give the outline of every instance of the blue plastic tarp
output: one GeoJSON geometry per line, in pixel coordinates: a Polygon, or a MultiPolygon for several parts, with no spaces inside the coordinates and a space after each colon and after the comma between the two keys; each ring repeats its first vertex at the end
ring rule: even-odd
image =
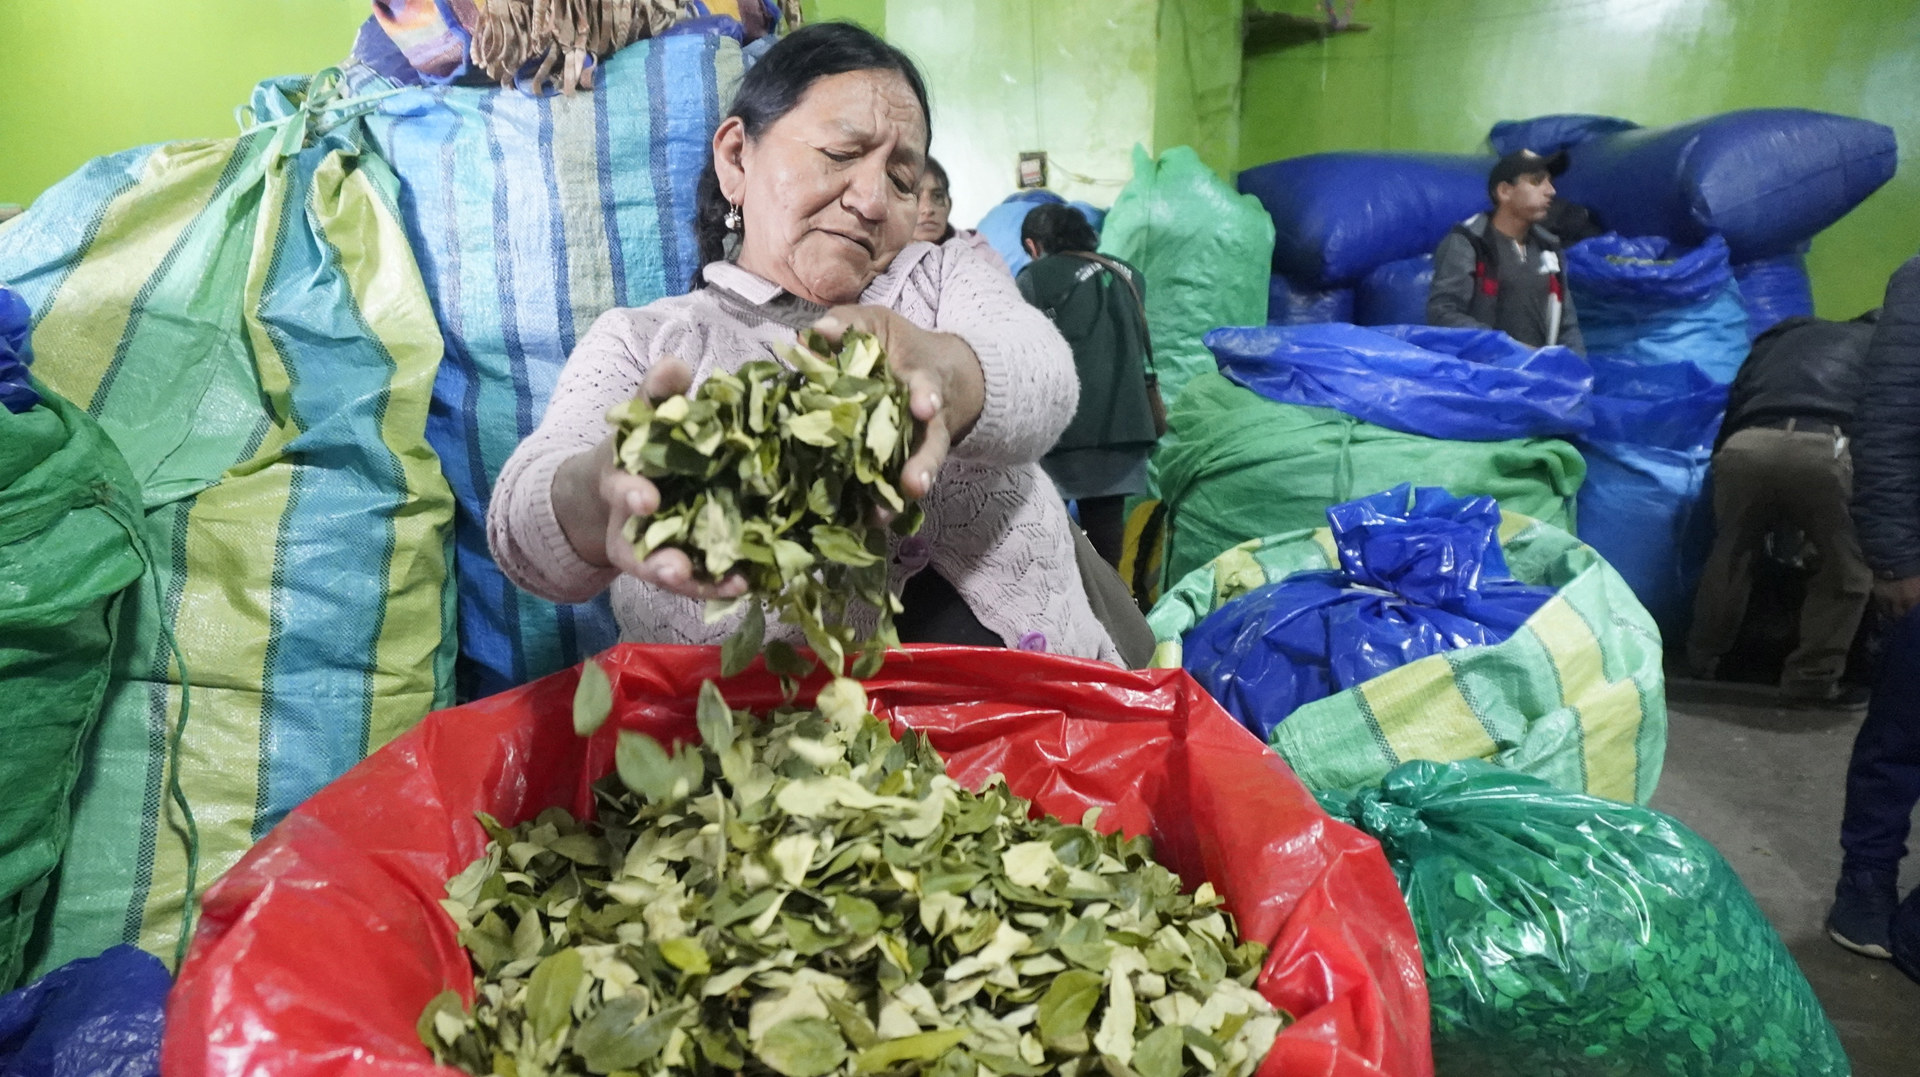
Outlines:
{"type": "Polygon", "coordinates": [[[1031,261],[1021,242],[1021,230],[1027,215],[1036,206],[1042,204],[1068,204],[1079,211],[1099,235],[1107,212],[1087,203],[1077,201],[1069,202],[1058,194],[1047,190],[1027,190],[1013,193],[988,212],[979,222],[977,229],[1006,263],[1010,271],[1016,274],[1031,261]]]}
{"type": "Polygon", "coordinates": [[[1495,124],[1489,132],[1488,141],[1494,153],[1500,156],[1527,149],[1544,156],[1585,143],[1603,135],[1637,129],[1640,125],[1620,118],[1589,114],[1558,114],[1517,121],[1503,121],[1495,124]]]}
{"type": "Polygon", "coordinates": [[[1747,313],[1729,263],[1727,244],[1716,235],[1691,249],[1662,237],[1628,237],[1609,233],[1576,245],[1568,250],[1568,270],[1582,333],[1590,354],[1606,354],[1646,363],[1691,362],[1717,381],[1729,384],[1744,361],[1749,346],[1747,313]]]}
{"type": "Polygon", "coordinates": [[[1276,224],[1274,269],[1297,283],[1320,288],[1353,286],[1379,265],[1433,251],[1450,228],[1488,207],[1486,180],[1495,160],[1482,156],[1427,154],[1341,152],[1309,155],[1272,162],[1241,172],[1238,188],[1259,198],[1276,224]]]}
{"type": "Polygon", "coordinates": [[[1897,166],[1897,145],[1892,128],[1866,120],[1801,109],[1757,109],[1726,113],[1664,128],[1631,130],[1601,135],[1570,148],[1570,168],[1555,184],[1562,196],[1592,208],[1609,227],[1627,235],[1662,235],[1686,244],[1698,244],[1715,232],[1725,237],[1736,260],[1747,261],[1787,253],[1833,223],[1891,179],[1897,166]]]}
{"type": "Polygon", "coordinates": [[[40,397],[30,384],[29,368],[32,362],[31,338],[32,312],[25,300],[8,288],[0,287],[0,404],[13,414],[23,413],[40,403],[40,397]]]}
{"type": "Polygon", "coordinates": [[[1353,322],[1369,326],[1426,324],[1426,309],[1433,273],[1433,255],[1429,253],[1412,258],[1387,263],[1373,270],[1356,289],[1353,322]]]}
{"type": "Polygon", "coordinates": [[[171,986],[171,977],[159,959],[129,945],[118,945],[95,958],[75,961],[52,972],[33,984],[0,997],[0,1077],[159,1077],[165,998],[171,986]]]}
{"type": "Polygon", "coordinates": [[[1189,631],[1183,642],[1184,666],[1236,719],[1263,739],[1299,707],[1438,652],[1501,643],[1555,594],[1552,589],[1511,580],[1497,537],[1501,511],[1493,498],[1456,499],[1442,489],[1402,487],[1330,508],[1327,515],[1340,563],[1338,570],[1294,574],[1227,603],[1189,631]]]}
{"type": "Polygon", "coordinates": [[[1769,258],[1733,264],[1732,268],[1748,318],[1748,337],[1753,340],[1780,322],[1793,317],[1813,317],[1815,309],[1810,279],[1806,267],[1804,250],[1797,250],[1769,258]]]}
{"type": "Polygon", "coordinates": [[[1712,540],[1713,524],[1708,488],[1712,448],[1725,410],[1728,390],[1688,362],[1652,365],[1598,355],[1591,360],[1595,375],[1593,404],[1594,426],[1579,444],[1588,465],[1588,477],[1578,496],[1579,535],[1618,571],[1670,639],[1682,639],[1691,618],[1693,595],[1712,540]]]}
{"type": "Polygon", "coordinates": [[[1267,325],[1299,325],[1354,321],[1356,293],[1353,288],[1316,289],[1299,287],[1283,276],[1276,274],[1270,278],[1267,325]]]}
{"type": "Polygon", "coordinates": [[[1561,346],[1530,350],[1501,332],[1416,326],[1364,327],[1338,324],[1217,329],[1205,337],[1225,377],[1279,403],[1335,408],[1373,424],[1406,433],[1457,441],[1494,441],[1518,438],[1570,436],[1584,431],[1592,424],[1588,404],[1592,373],[1580,356],[1561,346]]]}

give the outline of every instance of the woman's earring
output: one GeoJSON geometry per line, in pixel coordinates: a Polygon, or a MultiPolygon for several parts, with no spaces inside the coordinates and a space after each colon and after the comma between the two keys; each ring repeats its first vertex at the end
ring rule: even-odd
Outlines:
{"type": "Polygon", "coordinates": [[[730,203],[728,211],[724,219],[725,228],[730,232],[737,232],[742,229],[743,221],[740,206],[730,203]]]}

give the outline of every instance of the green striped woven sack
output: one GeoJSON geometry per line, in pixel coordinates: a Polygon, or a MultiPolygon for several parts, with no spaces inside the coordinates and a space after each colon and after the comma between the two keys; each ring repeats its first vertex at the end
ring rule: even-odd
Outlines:
{"type": "MultiPolygon", "coordinates": [[[[1339,791],[1377,783],[1399,764],[1416,758],[1441,762],[1480,759],[1541,778],[1564,790],[1644,804],[1651,798],[1662,768],[1667,730],[1661,639],[1655,624],[1622,578],[1596,552],[1559,528],[1513,512],[1503,512],[1499,535],[1511,575],[1522,582],[1553,587],[1558,593],[1504,643],[1435,654],[1298,709],[1276,727],[1270,743],[1311,789],[1339,791]]],[[[1182,665],[1181,638],[1211,611],[1254,589],[1298,572],[1338,568],[1338,555],[1327,527],[1245,542],[1184,577],[1162,597],[1148,618],[1158,642],[1154,666],[1173,669],[1182,665]]]]}
{"type": "Polygon", "coordinates": [[[395,207],[397,184],[325,77],[265,82],[254,94],[255,128],[236,138],[149,147],[94,161],[0,230],[0,273],[36,310],[36,376],[98,420],[131,466],[142,495],[146,540],[157,561],[115,649],[113,679],[75,801],[71,845],[30,948],[38,972],[128,941],[170,959],[184,946],[191,895],[211,882],[296,804],[451,697],[452,609],[447,567],[452,499],[423,433],[443,341],[395,207]],[[184,805],[162,796],[177,775],[184,805]],[[167,748],[178,737],[177,774],[167,748]]]}

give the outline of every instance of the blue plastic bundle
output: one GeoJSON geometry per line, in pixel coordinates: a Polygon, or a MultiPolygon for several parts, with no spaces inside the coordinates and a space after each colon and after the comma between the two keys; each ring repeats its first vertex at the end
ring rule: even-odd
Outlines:
{"type": "Polygon", "coordinates": [[[1274,274],[1270,280],[1267,324],[1284,326],[1354,321],[1356,293],[1353,288],[1316,289],[1299,287],[1280,274],[1274,274]]]}
{"type": "Polygon", "coordinates": [[[1228,602],[1192,629],[1184,639],[1184,667],[1239,721],[1266,741],[1279,724],[1301,706],[1349,688],[1418,659],[1444,651],[1502,643],[1555,594],[1553,589],[1511,580],[1497,536],[1501,510],[1492,498],[1457,499],[1440,489],[1403,487],[1329,508],[1327,515],[1340,563],[1339,570],[1299,573],[1228,602]]]}
{"type": "Polygon", "coordinates": [[[1691,618],[1693,594],[1712,541],[1713,522],[1706,490],[1713,445],[1726,407],[1728,389],[1688,362],[1651,365],[1597,355],[1590,360],[1594,371],[1593,427],[1579,443],[1589,470],[1578,497],[1579,535],[1619,572],[1670,640],[1683,637],[1691,618]]]}
{"type": "Polygon", "coordinates": [[[1370,326],[1426,324],[1426,307],[1433,275],[1433,256],[1429,253],[1412,258],[1386,263],[1367,275],[1357,288],[1353,321],[1358,324],[1370,326]]]}
{"type": "Polygon", "coordinates": [[[1579,434],[1591,425],[1588,401],[1592,374],[1583,360],[1565,347],[1530,349],[1498,331],[1412,326],[1369,328],[1337,323],[1286,327],[1222,328],[1208,334],[1205,341],[1227,379],[1279,403],[1338,409],[1370,423],[1401,432],[1455,441],[1490,441],[1579,434]]]}
{"type": "Polygon", "coordinates": [[[1580,325],[1589,354],[1606,354],[1647,363],[1691,362],[1716,381],[1731,383],[1748,351],[1748,318],[1728,260],[1727,244],[1716,235],[1692,249],[1658,236],[1632,238],[1610,233],[1576,245],[1568,251],[1568,268],[1580,325]]]}
{"type": "Polygon", "coordinates": [[[1812,317],[1815,311],[1811,285],[1805,263],[1805,246],[1798,250],[1769,258],[1733,264],[1732,268],[1748,318],[1749,339],[1754,339],[1780,322],[1793,317],[1812,317]]]}
{"type": "Polygon", "coordinates": [[[1527,149],[1544,156],[1588,142],[1604,135],[1638,129],[1640,125],[1624,119],[1590,114],[1556,114],[1518,121],[1503,121],[1495,124],[1489,133],[1488,142],[1494,153],[1500,156],[1527,149]]]}
{"type": "Polygon", "coordinates": [[[71,962],[30,985],[0,998],[0,1077],[158,1077],[166,997],[172,977],[157,958],[129,945],[118,945],[97,957],[71,962]]]}
{"type": "Polygon", "coordinates": [[[1664,236],[1691,246],[1716,233],[1724,236],[1736,260],[1744,262],[1787,253],[1845,215],[1895,175],[1898,148],[1892,128],[1871,121],[1800,109],[1758,109],[1727,113],[1665,128],[1628,130],[1597,136],[1570,148],[1570,168],[1555,184],[1563,196],[1592,208],[1609,227],[1629,236],[1664,236]]]}
{"type": "Polygon", "coordinates": [[[1031,261],[1021,242],[1021,230],[1027,215],[1037,204],[1070,204],[1085,217],[1098,235],[1102,229],[1107,212],[1087,203],[1077,201],[1069,202],[1058,194],[1047,190],[1026,190],[1015,192],[989,211],[979,222],[977,229],[1006,263],[1010,271],[1016,274],[1031,261]]]}
{"type": "Polygon", "coordinates": [[[33,359],[30,341],[32,324],[32,310],[20,296],[8,288],[0,287],[0,404],[13,414],[23,413],[40,403],[40,397],[30,384],[29,368],[33,359]]]}
{"type": "Polygon", "coordinates": [[[1381,264],[1432,252],[1451,227],[1488,207],[1486,181],[1494,161],[1484,156],[1341,152],[1309,155],[1272,162],[1241,172],[1238,188],[1260,199],[1277,226],[1273,269],[1300,284],[1318,287],[1351,287],[1381,264]]]}

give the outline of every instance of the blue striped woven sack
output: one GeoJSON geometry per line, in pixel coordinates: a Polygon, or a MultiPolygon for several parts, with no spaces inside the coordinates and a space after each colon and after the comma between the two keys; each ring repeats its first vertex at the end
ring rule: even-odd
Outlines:
{"type": "MultiPolygon", "coordinates": [[[[618,631],[604,596],[589,605],[555,606],[515,589],[487,551],[485,517],[492,487],[510,453],[540,420],[562,366],[579,338],[602,312],[684,292],[698,265],[693,225],[696,186],[715,127],[742,74],[741,46],[722,35],[676,35],[637,43],[606,61],[592,93],[542,98],[490,88],[413,88],[385,100],[368,122],[372,138],[403,184],[402,211],[446,341],[427,432],[457,499],[456,536],[460,644],[457,689],[463,699],[483,697],[571,665],[614,642],[618,631]]],[[[364,67],[351,74],[358,93],[389,87],[364,67]]]]}

